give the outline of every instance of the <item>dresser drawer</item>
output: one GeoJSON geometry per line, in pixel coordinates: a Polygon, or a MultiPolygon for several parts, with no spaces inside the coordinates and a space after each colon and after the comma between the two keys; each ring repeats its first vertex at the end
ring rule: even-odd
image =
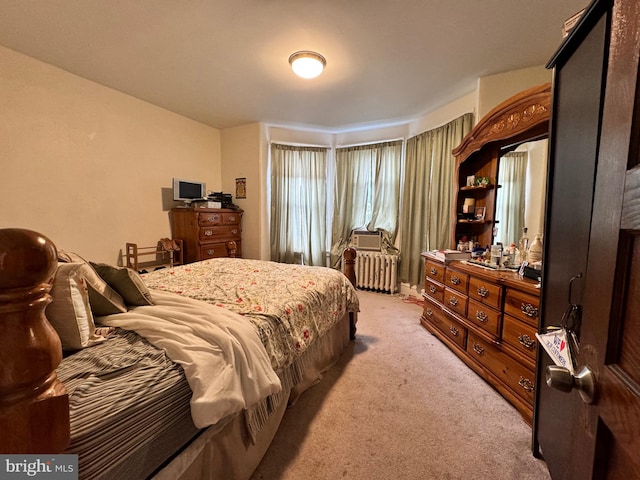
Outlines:
{"type": "Polygon", "coordinates": [[[450,310],[455,312],[462,316],[466,316],[468,300],[467,296],[457,291],[447,287],[444,287],[444,293],[443,306],[450,310]]]}
{"type": "Polygon", "coordinates": [[[436,282],[443,283],[444,281],[444,275],[445,269],[444,265],[433,261],[427,260],[425,263],[425,278],[435,280],[436,282]]]}
{"type": "Polygon", "coordinates": [[[447,268],[445,274],[445,286],[456,290],[466,295],[467,294],[467,290],[469,278],[468,274],[463,273],[447,268]]]}
{"type": "Polygon", "coordinates": [[[491,306],[497,310],[501,310],[502,294],[502,287],[475,277],[470,277],[469,282],[469,288],[468,293],[469,297],[481,303],[491,306]]]}
{"type": "Polygon", "coordinates": [[[503,321],[503,328],[502,335],[503,341],[511,346],[528,358],[534,363],[536,360],[536,353],[538,343],[535,334],[537,330],[532,326],[513,317],[505,314],[503,321]]]}
{"type": "Polygon", "coordinates": [[[539,297],[509,288],[506,293],[505,304],[504,309],[506,313],[537,328],[539,322],[538,318],[539,314],[539,297]]]}
{"type": "Polygon", "coordinates": [[[240,224],[241,219],[241,215],[238,213],[231,213],[223,212],[222,215],[222,224],[225,225],[236,225],[240,224]]]}
{"type": "Polygon", "coordinates": [[[438,302],[442,303],[444,298],[444,286],[438,283],[434,282],[427,278],[425,282],[425,293],[430,297],[438,302]]]}
{"type": "Polygon", "coordinates": [[[204,260],[212,258],[228,257],[228,252],[226,243],[213,243],[211,244],[202,245],[200,249],[201,256],[201,260],[204,260]]]}
{"type": "Polygon", "coordinates": [[[219,212],[210,212],[206,213],[198,213],[198,225],[203,227],[220,225],[222,224],[223,214],[219,212]]]}
{"type": "Polygon", "coordinates": [[[484,305],[470,298],[468,303],[467,318],[473,323],[497,338],[500,336],[502,317],[501,313],[486,305],[484,305]]]}
{"type": "Polygon", "coordinates": [[[241,230],[240,226],[236,225],[230,225],[228,226],[217,226],[202,228],[200,228],[199,234],[199,238],[201,242],[205,242],[214,241],[218,239],[240,239],[241,230]]]}
{"type": "Polygon", "coordinates": [[[456,322],[446,317],[440,309],[439,307],[427,300],[426,299],[425,304],[424,316],[428,322],[434,326],[448,338],[463,349],[465,349],[466,343],[467,329],[456,322]]]}
{"type": "Polygon", "coordinates": [[[515,393],[525,400],[531,405],[533,405],[535,382],[535,376],[534,372],[524,366],[500,348],[492,344],[481,339],[472,332],[468,332],[467,347],[467,352],[472,358],[483,366],[497,377],[515,393]]]}

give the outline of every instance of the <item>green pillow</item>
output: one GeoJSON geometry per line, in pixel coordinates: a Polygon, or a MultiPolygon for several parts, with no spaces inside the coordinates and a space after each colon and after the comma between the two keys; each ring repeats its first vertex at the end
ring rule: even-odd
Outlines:
{"type": "Polygon", "coordinates": [[[91,262],[91,264],[100,277],[114,290],[122,297],[127,305],[136,306],[152,305],[154,304],[150,293],[139,274],[130,268],[113,266],[106,264],[98,264],[91,262]]]}

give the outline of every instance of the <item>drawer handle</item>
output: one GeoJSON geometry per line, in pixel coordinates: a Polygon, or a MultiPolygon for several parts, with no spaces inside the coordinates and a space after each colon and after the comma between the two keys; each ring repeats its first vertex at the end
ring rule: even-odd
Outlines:
{"type": "Polygon", "coordinates": [[[479,296],[484,298],[488,296],[489,292],[484,286],[482,286],[477,289],[477,292],[479,296]]]}
{"type": "Polygon", "coordinates": [[[431,275],[436,275],[438,272],[436,268],[432,267],[431,267],[430,271],[431,275]]]}
{"type": "Polygon", "coordinates": [[[449,304],[453,306],[457,306],[459,302],[458,298],[452,297],[449,300],[449,304]]]}
{"type": "Polygon", "coordinates": [[[215,252],[216,251],[212,249],[208,249],[207,252],[208,255],[213,255],[215,252]]]}
{"type": "Polygon", "coordinates": [[[477,355],[482,356],[484,353],[484,348],[478,344],[476,343],[473,344],[473,349],[477,355]]]}
{"type": "Polygon", "coordinates": [[[456,276],[452,275],[451,278],[451,283],[454,285],[459,285],[460,283],[460,278],[459,278],[456,276]]]}
{"type": "Polygon", "coordinates": [[[236,229],[234,229],[230,232],[233,234],[237,234],[238,232],[238,230],[236,229]]]}
{"type": "Polygon", "coordinates": [[[432,285],[429,287],[429,291],[432,293],[436,293],[437,290],[435,286],[432,285]]]}
{"type": "Polygon", "coordinates": [[[426,311],[426,315],[430,317],[433,315],[433,311],[431,309],[427,309],[426,311]]]}
{"type": "Polygon", "coordinates": [[[235,216],[229,216],[228,219],[229,223],[233,223],[237,221],[236,220],[235,216]]]}
{"type": "Polygon", "coordinates": [[[204,233],[205,236],[211,236],[213,235],[213,231],[211,230],[205,230],[204,233]]]}
{"type": "Polygon", "coordinates": [[[532,381],[528,379],[521,376],[518,383],[525,391],[529,392],[529,393],[534,391],[534,385],[532,381]]]}
{"type": "Polygon", "coordinates": [[[489,315],[482,311],[477,311],[476,314],[476,319],[480,321],[481,322],[487,322],[488,316],[489,315]]]}
{"type": "Polygon", "coordinates": [[[531,318],[533,318],[537,317],[538,313],[538,308],[531,304],[527,303],[528,304],[522,304],[521,307],[521,311],[527,316],[531,318]]]}
{"type": "Polygon", "coordinates": [[[524,334],[520,334],[518,338],[520,344],[529,349],[533,349],[535,345],[535,341],[529,336],[524,334]]]}
{"type": "Polygon", "coordinates": [[[454,336],[458,336],[459,334],[459,332],[457,328],[453,326],[451,326],[450,329],[451,334],[454,336]]]}

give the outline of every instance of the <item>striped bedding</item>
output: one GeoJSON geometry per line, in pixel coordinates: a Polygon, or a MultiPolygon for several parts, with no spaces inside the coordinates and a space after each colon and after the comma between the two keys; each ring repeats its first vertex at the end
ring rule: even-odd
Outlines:
{"type": "Polygon", "coordinates": [[[167,355],[134,332],[117,329],[105,342],[78,352],[64,359],[57,370],[58,377],[65,385],[69,394],[71,417],[71,443],[67,451],[71,453],[79,453],[80,478],[103,478],[136,479],[145,478],[169,456],[199,432],[191,421],[189,402],[191,392],[181,367],[170,360],[167,355]],[[118,460],[126,457],[128,462],[124,465],[118,460]],[[147,456],[150,451],[155,452],[152,457],[147,456]]]}

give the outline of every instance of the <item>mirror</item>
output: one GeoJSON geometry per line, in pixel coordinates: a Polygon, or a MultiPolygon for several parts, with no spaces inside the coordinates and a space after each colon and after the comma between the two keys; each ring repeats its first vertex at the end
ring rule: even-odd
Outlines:
{"type": "Polygon", "coordinates": [[[454,183],[454,199],[451,219],[452,223],[452,249],[472,242],[484,248],[501,240],[503,245],[518,244],[522,234],[522,227],[526,226],[531,239],[538,233],[542,233],[544,203],[546,183],[546,172],[533,173],[538,168],[546,169],[546,156],[551,104],[551,84],[547,83],[519,93],[501,103],[484,116],[452,152],[456,160],[456,177],[454,183]],[[528,154],[531,171],[525,184],[525,198],[520,203],[525,208],[518,220],[513,219],[510,207],[504,207],[502,214],[496,212],[496,202],[498,195],[504,196],[507,190],[505,181],[499,179],[499,170],[506,171],[507,161],[501,161],[502,156],[517,149],[528,154]],[[473,204],[475,216],[471,218],[465,210],[473,204]],[[488,182],[481,185],[475,183],[480,178],[488,182]],[[474,185],[469,185],[470,179],[474,180],[474,185]],[[499,237],[494,237],[495,230],[499,237]]]}
{"type": "Polygon", "coordinates": [[[544,139],[523,143],[516,148],[501,156],[498,168],[498,184],[502,187],[497,190],[496,203],[496,234],[493,242],[507,246],[514,242],[517,246],[523,232],[523,227],[527,227],[529,240],[532,241],[536,234],[543,234],[547,168],[548,139],[544,139]]]}

